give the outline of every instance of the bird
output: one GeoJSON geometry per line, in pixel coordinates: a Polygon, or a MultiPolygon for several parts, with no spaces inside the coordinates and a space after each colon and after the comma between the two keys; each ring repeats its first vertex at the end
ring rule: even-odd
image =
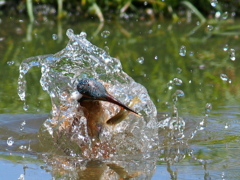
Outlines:
{"type": "MultiPolygon", "coordinates": [[[[124,104],[119,100],[107,92],[107,91],[104,85],[100,82],[93,78],[84,78],[80,80],[79,79],[77,86],[77,90],[80,94],[80,98],[78,100],[79,103],[82,111],[84,112],[84,116],[86,117],[87,121],[88,135],[93,139],[98,139],[103,127],[107,124],[108,125],[115,125],[119,123],[124,119],[126,118],[129,113],[130,112],[135,114],[136,115],[140,116],[140,114],[135,111],[128,106],[124,104]],[[120,107],[122,109],[117,113],[115,113],[110,119],[108,113],[107,115],[104,108],[105,106],[100,102],[105,101],[111,103],[112,103],[120,107]]],[[[134,104],[140,102],[138,98],[134,98],[130,104],[131,108],[134,104]]]]}
{"type": "Polygon", "coordinates": [[[79,81],[77,87],[78,92],[82,95],[80,99],[78,100],[79,102],[88,100],[92,100],[105,101],[110,102],[117,105],[126,110],[134,113],[138,115],[138,113],[133,110],[129,107],[125,105],[117,99],[108,93],[106,89],[103,84],[96,80],[92,78],[84,78],[79,81]]]}

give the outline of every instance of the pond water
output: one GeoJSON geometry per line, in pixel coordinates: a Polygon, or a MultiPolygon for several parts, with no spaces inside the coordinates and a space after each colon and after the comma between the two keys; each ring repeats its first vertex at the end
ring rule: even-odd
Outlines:
{"type": "Polygon", "coordinates": [[[93,21],[79,22],[74,21],[64,22],[44,19],[29,25],[26,19],[2,18],[0,22],[0,60],[1,68],[0,75],[1,79],[0,90],[0,167],[1,179],[96,179],[202,179],[240,179],[239,147],[240,133],[239,112],[240,108],[238,91],[240,83],[239,60],[239,36],[236,25],[240,21],[229,19],[222,21],[209,21],[201,26],[197,19],[190,22],[183,19],[177,23],[152,21],[124,21],[108,22],[103,25],[93,21]],[[41,73],[38,67],[32,67],[26,75],[27,86],[26,91],[26,102],[21,101],[18,95],[18,87],[19,67],[24,59],[34,56],[56,53],[65,48],[69,40],[66,34],[68,28],[74,29],[75,34],[86,31],[88,40],[96,46],[106,50],[113,57],[120,59],[124,71],[137,82],[145,86],[158,111],[159,145],[156,150],[151,150],[138,154],[108,158],[94,159],[68,156],[60,152],[58,144],[53,143],[48,137],[42,137],[41,128],[52,109],[52,104],[48,93],[42,89],[40,83],[41,73]],[[174,122],[170,124],[169,117],[178,117],[182,123],[181,131],[174,129],[174,122]]]}

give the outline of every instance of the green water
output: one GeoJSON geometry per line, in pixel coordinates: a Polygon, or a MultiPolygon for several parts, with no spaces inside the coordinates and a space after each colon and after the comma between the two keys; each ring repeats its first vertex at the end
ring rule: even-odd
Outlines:
{"type": "MultiPolygon", "coordinates": [[[[180,159],[172,163],[168,160],[171,154],[164,153],[157,162],[156,170],[151,179],[208,179],[238,179],[240,175],[239,171],[240,165],[238,157],[239,153],[240,128],[239,117],[239,95],[238,91],[240,84],[239,57],[239,36],[235,31],[234,27],[239,21],[230,21],[222,24],[215,22],[209,22],[194,30],[197,26],[197,19],[189,23],[183,20],[175,23],[169,22],[120,21],[101,24],[89,21],[83,22],[59,22],[52,20],[39,21],[31,25],[24,19],[2,18],[0,26],[0,76],[1,80],[0,89],[0,116],[1,127],[0,131],[1,145],[0,166],[7,167],[14,173],[3,171],[4,179],[16,179],[25,172],[25,177],[31,179],[37,174],[44,179],[51,179],[51,175],[56,177],[56,172],[45,167],[45,163],[27,150],[19,150],[20,143],[28,144],[29,140],[35,141],[40,124],[36,123],[27,131],[31,119],[36,122],[36,118],[32,116],[24,119],[29,119],[26,124],[25,131],[20,131],[19,127],[24,120],[21,114],[45,114],[51,111],[51,103],[47,93],[42,90],[39,81],[41,75],[39,68],[33,68],[27,75],[27,102],[28,106],[26,112],[17,94],[18,74],[18,68],[23,59],[33,56],[47,54],[56,53],[66,46],[68,39],[65,34],[66,30],[70,28],[76,33],[84,31],[88,34],[87,39],[97,46],[108,50],[110,55],[121,60],[124,71],[146,87],[159,112],[170,112],[173,103],[172,96],[176,90],[181,90],[185,93],[183,97],[179,97],[176,105],[178,109],[179,115],[187,118],[186,127],[191,130],[187,134],[191,134],[204,117],[206,103],[211,103],[212,109],[204,122],[205,129],[196,132],[193,138],[189,138],[179,147],[181,154],[186,156],[175,156],[180,159]],[[8,147],[6,141],[11,136],[15,138],[14,146],[8,147]],[[232,60],[230,54],[235,52],[236,60],[232,60]],[[196,159],[188,155],[189,151],[193,154],[196,159]],[[182,48],[182,57],[179,53],[182,46],[187,49],[182,48]],[[208,27],[209,23],[213,26],[213,30],[208,27]],[[106,37],[108,33],[103,31],[109,31],[110,35],[106,37]],[[32,128],[33,133],[29,133],[32,128]]],[[[170,145],[172,141],[164,137],[164,130],[161,130],[163,141],[162,146],[170,145]]],[[[42,123],[45,118],[40,118],[42,123]]],[[[170,150],[170,146],[164,150],[170,150]]]]}

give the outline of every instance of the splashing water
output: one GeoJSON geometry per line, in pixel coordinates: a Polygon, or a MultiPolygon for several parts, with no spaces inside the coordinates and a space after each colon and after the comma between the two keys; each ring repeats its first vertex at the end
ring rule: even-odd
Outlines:
{"type": "MultiPolygon", "coordinates": [[[[146,152],[158,146],[158,138],[156,120],[156,109],[145,88],[141,85],[137,83],[123,71],[119,60],[110,56],[106,51],[90,43],[86,38],[86,33],[83,32],[78,35],[74,34],[73,30],[69,29],[66,33],[69,39],[68,45],[62,50],[55,54],[32,57],[24,60],[19,68],[20,72],[18,84],[18,94],[21,100],[25,101],[26,95],[26,88],[27,84],[25,76],[29,70],[34,66],[40,67],[42,75],[40,81],[41,86],[50,96],[52,104],[51,118],[47,119],[43,126],[50,135],[59,137],[59,132],[67,137],[59,139],[61,146],[68,146],[63,148],[68,150],[70,155],[78,155],[86,157],[102,158],[103,157],[110,157],[114,155],[126,155],[146,152]],[[140,101],[132,107],[143,116],[137,116],[131,113],[120,123],[113,126],[105,125],[100,134],[99,141],[90,138],[88,134],[87,120],[76,99],[76,89],[78,81],[83,78],[94,78],[106,86],[108,92],[125,104],[128,104],[134,97],[138,97],[140,101]],[[68,147],[69,144],[75,144],[77,148],[68,147]]],[[[120,108],[110,103],[105,102],[101,105],[105,108],[102,113],[109,117],[113,115],[113,110],[116,111],[120,108]]]]}

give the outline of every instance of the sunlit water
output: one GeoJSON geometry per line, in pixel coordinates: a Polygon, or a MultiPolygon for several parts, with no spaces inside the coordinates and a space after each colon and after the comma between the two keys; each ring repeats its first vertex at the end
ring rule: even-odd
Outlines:
{"type": "MultiPolygon", "coordinates": [[[[6,39],[1,42],[5,47],[2,59],[4,65],[1,74],[2,79],[1,88],[1,113],[0,120],[1,128],[0,132],[1,140],[1,166],[6,169],[2,174],[5,179],[15,179],[19,178],[34,179],[68,178],[79,179],[117,179],[121,178],[150,179],[239,179],[239,155],[239,110],[237,89],[239,84],[238,57],[238,36],[221,37],[209,37],[204,40],[203,30],[198,31],[199,35],[195,37],[186,37],[184,33],[190,29],[183,29],[181,25],[158,24],[139,26],[143,39],[136,37],[128,39],[129,34],[121,28],[118,29],[127,36],[124,38],[107,27],[110,33],[100,30],[99,37],[89,30],[83,30],[90,34],[85,42],[94,41],[99,38],[99,42],[92,46],[100,51],[95,52],[97,56],[104,51],[96,46],[105,47],[106,51],[111,50],[111,56],[123,59],[132,59],[128,61],[122,61],[123,70],[128,72],[129,76],[121,71],[123,80],[119,79],[113,80],[118,76],[110,77],[98,76],[102,73],[101,68],[94,74],[90,71],[85,72],[82,76],[69,67],[82,66],[75,62],[62,68],[60,64],[51,65],[51,61],[58,60],[63,56],[70,57],[74,54],[66,49],[59,51],[66,46],[68,40],[59,41],[65,36],[56,31],[47,33],[48,43],[42,40],[39,32],[31,36],[27,34],[23,44],[17,37],[14,41],[18,46],[12,51],[12,46],[4,45],[11,42],[6,39]],[[55,129],[50,126],[53,121],[54,110],[52,106],[58,107],[60,102],[66,103],[60,94],[67,89],[70,93],[75,91],[75,80],[86,76],[95,77],[103,81],[114,85],[108,89],[112,94],[116,93],[123,102],[127,104],[133,97],[134,93],[126,89],[128,96],[121,94],[120,90],[116,91],[116,86],[123,90],[125,78],[134,83],[132,77],[146,87],[159,112],[165,111],[169,113],[144,113],[144,106],[139,104],[133,107],[144,115],[141,126],[148,133],[148,122],[153,121],[157,126],[152,128],[158,131],[158,136],[149,133],[139,148],[142,153],[119,151],[112,157],[104,157],[100,155],[100,159],[87,158],[92,154],[88,150],[85,156],[79,155],[75,158],[75,151],[64,152],[64,143],[67,139],[60,140],[63,144],[57,143],[48,133],[55,129]],[[26,102],[21,102],[17,96],[18,68],[22,60],[31,56],[35,57],[27,62],[28,69],[20,75],[28,74],[18,82],[26,81],[26,102]],[[40,39],[35,47],[31,49],[32,44],[30,37],[40,39]],[[109,44],[115,40],[110,36],[116,36],[120,36],[117,44],[109,44]],[[50,43],[61,41],[61,48],[50,43]],[[44,56],[34,56],[41,54],[56,53],[60,53],[44,56]],[[42,70],[42,74],[37,70],[41,67],[49,67],[42,70]],[[154,142],[146,141],[151,137],[155,137],[154,142]],[[58,79],[53,79],[52,74],[57,75],[58,79]],[[48,95],[52,100],[52,104],[48,100],[48,95]],[[134,46],[136,40],[138,47],[134,46]],[[126,53],[129,48],[130,54],[126,53]],[[49,81],[53,82],[52,87],[49,81]],[[46,130],[46,126],[51,128],[46,130]],[[206,43],[212,46],[206,46],[206,43]],[[65,77],[67,73],[71,74],[65,77]],[[155,147],[151,147],[152,143],[155,147]]],[[[142,137],[138,137],[140,132],[136,132],[135,141],[127,142],[129,148],[137,146],[142,137]]],[[[106,53],[103,59],[106,57],[116,63],[112,68],[121,69],[118,59],[113,58],[106,53]]],[[[125,142],[116,134],[112,138],[122,143],[125,142]]],[[[69,107],[75,107],[76,102],[72,101],[69,107]]],[[[151,109],[155,109],[150,100],[146,104],[150,103],[151,109]]],[[[130,118],[137,118],[131,113],[130,118]]],[[[139,84],[145,94],[144,87],[139,84]]],[[[74,31],[81,32],[82,28],[74,31]]],[[[137,35],[139,30],[132,33],[137,35]]],[[[80,59],[77,52],[75,57],[80,59]]],[[[103,137],[103,141],[110,140],[103,137]]],[[[18,29],[18,33],[22,32],[18,29]]]]}

